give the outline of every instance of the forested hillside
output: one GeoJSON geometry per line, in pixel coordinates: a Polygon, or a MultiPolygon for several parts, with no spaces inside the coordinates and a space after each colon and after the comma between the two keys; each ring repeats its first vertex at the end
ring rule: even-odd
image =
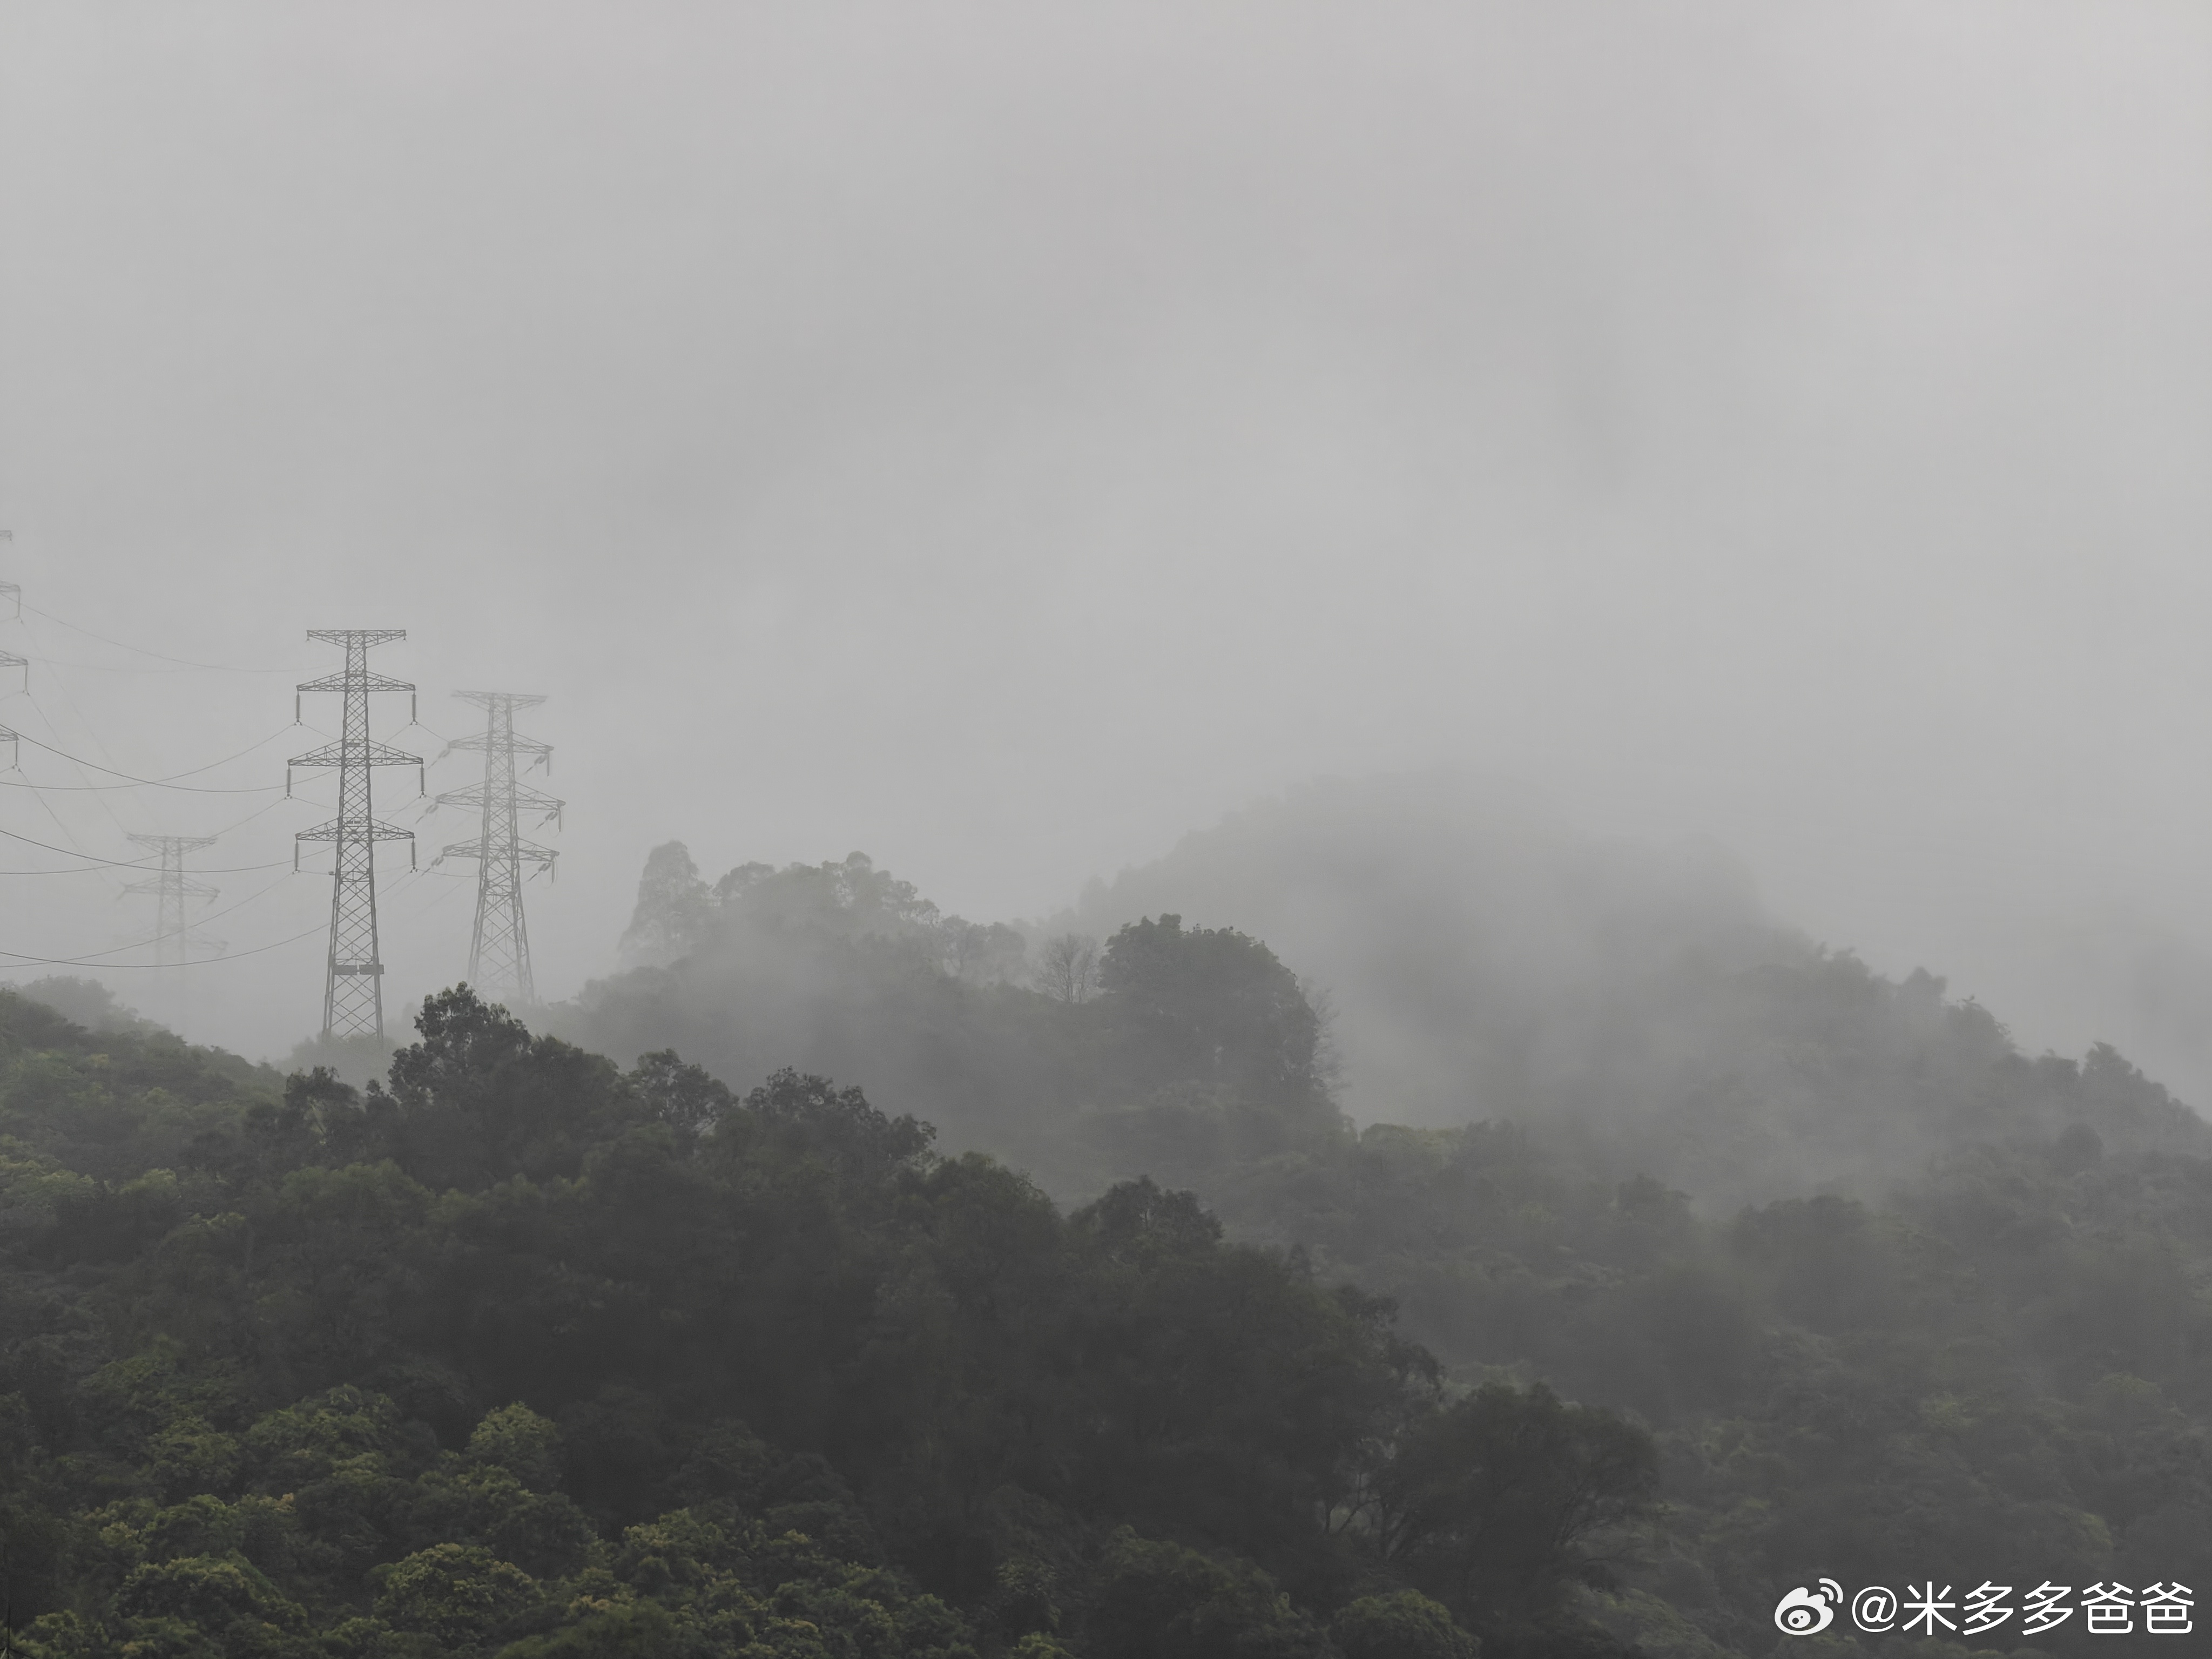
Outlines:
{"type": "Polygon", "coordinates": [[[982,1157],[934,1158],[928,1128],[816,1078],[780,1071],[743,1098],[666,1053],[625,1072],[454,992],[429,1003],[389,1083],[359,1094],[325,1072],[274,1081],[161,1036],[89,1032],[12,994],[0,998],[8,1067],[0,1115],[0,1422],[8,1605],[21,1649],[41,1656],[593,1654],[839,1656],[1460,1656],[1592,1640],[1569,1602],[1611,1533],[1649,1507],[1654,1454],[1640,1430],[1537,1389],[1447,1389],[1432,1359],[1395,1334],[1388,1304],[1280,1253],[1232,1243],[1191,1197],[1136,1182],[1067,1216],[1020,1176],[982,1157]]]}
{"type": "Polygon", "coordinates": [[[2211,1577],[2212,1489],[2203,1431],[2212,1415],[2212,1338],[2203,1294],[2212,1274],[2212,1130],[2106,1047],[2077,1060],[2021,1054],[1996,1018],[1923,973],[1898,982],[1770,931],[1767,949],[1728,955],[1707,935],[1647,953],[1614,977],[1615,996],[1573,998],[1546,1030],[1571,1019],[1592,1054],[1516,1097],[1527,1109],[1444,1129],[1349,1124],[1333,1105],[1323,1024],[1287,964],[1245,935],[1154,916],[1107,940],[1087,997],[1045,975],[1037,991],[966,975],[921,927],[896,937],[839,915],[815,923],[788,896],[803,890],[836,903],[823,871],[750,872],[745,890],[783,893],[772,922],[738,899],[694,903],[688,957],[596,987],[581,1012],[653,1036],[673,1017],[698,1052],[732,1059],[778,1037],[893,1099],[916,1101],[1074,1200],[1137,1174],[1195,1191],[1231,1231],[1399,1303],[1401,1328],[1437,1355],[1456,1383],[1538,1381],[1650,1426],[1664,1456],[1664,1533],[1583,1604],[1649,1650],[1766,1651],[1777,1597],[1824,1576],[1892,1583],[1943,1572],[2081,1584],[2211,1577]],[[777,999],[749,994],[779,957],[807,964],[777,999]]]}
{"type": "MultiPolygon", "coordinates": [[[[1433,848],[1421,888],[1351,830],[1387,806],[1321,793],[1286,811],[1195,837],[1164,867],[1124,882],[1241,893],[1258,882],[1226,877],[1249,863],[1276,873],[1340,934],[1339,963],[1370,962],[1384,987],[1409,982],[1392,1016],[1419,1059],[1463,1076],[1462,1105],[1442,1125],[1515,1121],[1605,1181],[1649,1175],[1715,1211],[1827,1192],[1875,1200],[1952,1152],[2013,1134],[2058,1135],[2081,1111],[2071,1072],[2021,1055],[1997,1019],[1923,972],[1894,982],[1765,922],[1724,872],[1589,849],[1532,853],[1493,823],[1460,889],[1433,848]],[[1516,942],[1528,940],[1526,979],[1510,985],[1516,942]]],[[[1024,1168],[1064,1201],[1086,1201],[1114,1181],[1147,1173],[1213,1189],[1216,1163],[1266,1151],[1301,1127],[1334,1133],[1364,1054],[1333,1033],[1343,987],[1317,986],[1233,915],[1143,915],[1118,950],[1079,934],[1040,935],[1025,965],[1018,934],[952,918],[860,854],[823,866],[742,866],[710,885],[672,842],[652,855],[625,948],[640,965],[598,982],[553,1015],[556,1030],[586,1048],[622,1056],[672,1046],[722,1077],[752,1078],[786,1064],[856,1083],[888,1108],[933,1121],[947,1147],[981,1148],[1024,1168]],[[1039,973],[1053,948],[1073,944],[1093,959],[1088,976],[1039,973]],[[1136,948],[1172,929],[1185,941],[1176,951],[1136,948]]],[[[2212,1150],[2203,1121],[2148,1082],[2117,1085],[2110,1057],[2091,1062],[2100,1133],[2113,1152],[2212,1150]]],[[[1368,1082],[1366,1121],[1407,1124],[1368,1082]]],[[[1281,896],[1256,908],[1298,909],[1281,896]]]]}
{"type": "MultiPolygon", "coordinates": [[[[2027,1058],[1984,1011],[1835,957],[1651,963],[1698,1008],[1697,1033],[1642,1125],[1569,1112],[1442,1128],[1352,1123],[1336,1106],[1325,1012],[1264,941],[1170,915],[1031,951],[937,911],[866,860],[702,882],[665,849],[632,935],[655,956],[560,1015],[617,1061],[453,991],[430,1000],[386,1079],[358,1091],[325,1070],[281,1077],[97,1010],[102,1030],[0,994],[0,1528],[14,1639],[36,1656],[654,1656],[1402,1659],[1846,1651],[1852,1636],[1782,1637],[1777,1599],[1809,1583],[2212,1584],[2212,1133],[2116,1054],[2027,1058]]],[[[1916,1659],[2097,1650],[2074,1625],[1918,1644],[1916,1659]]]]}

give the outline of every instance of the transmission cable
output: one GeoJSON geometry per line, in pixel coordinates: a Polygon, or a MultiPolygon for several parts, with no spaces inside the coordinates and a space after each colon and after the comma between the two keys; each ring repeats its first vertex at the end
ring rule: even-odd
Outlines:
{"type": "MultiPolygon", "coordinates": [[[[71,846],[68,850],[3,831],[0,832],[11,835],[12,838],[49,850],[62,852],[67,851],[70,855],[87,860],[94,867],[112,862],[101,859],[84,848],[79,842],[75,831],[61,817],[44,791],[33,789],[33,797],[71,846]]],[[[35,701],[31,699],[33,708],[52,730],[52,723],[35,701]]],[[[15,735],[18,742],[26,740],[19,731],[15,735]]],[[[108,878],[113,880],[112,874],[108,878]]],[[[120,896],[119,888],[117,895],[120,896]]]]}
{"type": "MultiPolygon", "coordinates": [[[[187,925],[187,929],[202,926],[236,911],[289,881],[292,872],[288,872],[286,875],[225,908],[193,918],[187,925]]],[[[106,951],[89,953],[70,961],[80,963],[100,965],[100,959],[151,947],[160,943],[164,935],[153,939],[136,941],[106,951]]],[[[210,957],[203,960],[216,960],[221,957],[210,957]]],[[[0,952],[10,956],[17,953],[0,952]]]]}
{"type": "MultiPolygon", "coordinates": [[[[236,960],[283,948],[328,930],[326,921],[280,941],[244,951],[226,953],[180,964],[111,963],[102,958],[125,951],[152,948],[160,939],[147,939],[109,951],[69,958],[46,957],[0,949],[0,957],[38,965],[92,966],[103,969],[150,969],[206,966],[236,960]]],[[[392,896],[406,888],[417,872],[410,871],[393,882],[392,896]]]]}
{"type": "MultiPolygon", "coordinates": [[[[26,602],[21,608],[71,631],[118,648],[191,669],[245,674],[280,674],[301,672],[313,673],[313,670],[283,667],[248,668],[226,665],[214,665],[181,658],[129,644],[89,630],[26,602]]],[[[97,668],[98,665],[67,665],[97,668]]]]}
{"type": "MultiPolygon", "coordinates": [[[[40,965],[95,966],[103,971],[128,969],[175,969],[179,966],[198,968],[240,959],[287,946],[327,930],[327,922],[318,925],[283,940],[246,951],[231,952],[181,964],[106,962],[96,957],[53,958],[0,950],[0,955],[15,961],[40,965]]],[[[158,941],[149,940],[128,948],[139,949],[149,948],[158,941]]]]}
{"type": "MultiPolygon", "coordinates": [[[[0,836],[40,848],[87,860],[94,864],[109,868],[159,872],[161,866],[157,863],[102,859],[81,848],[60,848],[0,828],[0,836]]],[[[289,864],[289,860],[240,866],[195,866],[188,874],[233,873],[270,869],[289,864]]],[[[69,873],[64,871],[46,873],[69,873]]]]}
{"type": "MultiPolygon", "coordinates": [[[[70,708],[79,726],[95,747],[104,747],[69,690],[65,678],[49,676],[70,708]]],[[[130,832],[104,794],[95,794],[95,802],[111,819],[118,833],[128,836],[130,832]]],[[[59,735],[59,729],[36,698],[31,696],[27,688],[23,695],[52,734],[59,735]]],[[[84,773],[85,763],[72,756],[65,756],[79,770],[80,776],[87,785],[90,781],[84,773]]],[[[32,739],[36,746],[50,747],[32,739]]],[[[95,769],[112,771],[112,768],[99,768],[95,769]]],[[[117,772],[114,775],[125,776],[130,775],[117,772]]]]}
{"type": "Polygon", "coordinates": [[[34,738],[19,734],[21,740],[78,766],[123,779],[124,782],[105,785],[58,786],[0,781],[9,787],[76,792],[102,792],[139,787],[159,787],[190,793],[246,794],[282,789],[282,785],[244,787],[214,787],[177,784],[173,780],[198,775],[238,760],[264,746],[293,728],[289,725],[234,754],[204,766],[160,779],[140,778],[114,768],[88,761],[34,738]]]}

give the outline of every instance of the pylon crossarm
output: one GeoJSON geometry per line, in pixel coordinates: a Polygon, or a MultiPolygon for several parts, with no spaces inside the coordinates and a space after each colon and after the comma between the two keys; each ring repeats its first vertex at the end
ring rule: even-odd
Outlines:
{"type": "Polygon", "coordinates": [[[350,680],[344,672],[296,684],[295,690],[300,692],[314,691],[346,692],[352,690],[372,691],[413,691],[417,689],[413,684],[373,673],[350,680]]]}
{"type": "Polygon", "coordinates": [[[456,698],[474,702],[489,710],[503,708],[511,714],[513,710],[540,705],[548,700],[545,694],[528,694],[460,690],[453,694],[456,698]]]}
{"type": "Polygon", "coordinates": [[[332,821],[295,834],[295,842],[380,841],[414,840],[414,831],[377,821],[364,824],[359,823],[332,821]]]}
{"type": "Polygon", "coordinates": [[[288,767],[337,767],[404,765],[422,766],[421,757],[380,743],[350,744],[339,741],[288,761],[288,767]]]}
{"type": "Polygon", "coordinates": [[[448,745],[448,750],[465,750],[477,752],[486,752],[495,749],[503,752],[509,749],[517,754],[536,755],[540,762],[550,761],[552,745],[517,737],[511,744],[503,741],[494,743],[481,733],[453,739],[448,745]]]}
{"type": "Polygon", "coordinates": [[[309,629],[307,636],[311,640],[349,647],[358,645],[365,647],[404,639],[407,636],[404,629],[309,629]]]}

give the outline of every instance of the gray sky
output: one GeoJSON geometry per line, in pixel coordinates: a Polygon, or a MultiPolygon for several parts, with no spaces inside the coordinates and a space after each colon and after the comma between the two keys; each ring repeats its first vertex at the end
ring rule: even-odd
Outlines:
{"type": "MultiPolygon", "coordinates": [[[[2197,4],[1201,5],[102,4],[20,0],[0,14],[0,563],[40,610],[121,641],[270,674],[167,672],[33,616],[0,645],[43,661],[0,720],[77,753],[156,776],[228,755],[289,720],[292,681],[333,665],[307,627],[405,626],[377,665],[422,684],[424,720],[453,736],[456,686],[536,690],[568,816],[560,884],[531,889],[543,988],[560,994],[605,967],[647,847],[678,836],[708,867],[866,851],[970,916],[1038,914],[1256,795],[1311,775],[1446,765],[1517,778],[1595,830],[1716,836],[1746,855],[1776,912],[1894,972],[1923,963],[1993,1006],[2031,1048],[2109,1037],[2211,1093],[2212,897],[2204,874],[2212,600],[2212,15],[2197,4]]],[[[0,828],[121,857],[123,828],[196,832],[243,818],[268,796],[0,792],[0,828]]],[[[315,1023],[320,960],[313,940],[202,974],[198,1030],[262,1053],[315,1023]]],[[[83,876],[0,884],[9,949],[69,957],[146,935],[151,906],[83,876]]],[[[453,978],[467,947],[466,884],[436,876],[394,892],[387,952],[401,995],[453,978]]],[[[314,926],[327,881],[228,873],[211,933],[246,950],[314,926]]],[[[313,807],[280,805],[228,836],[210,865],[283,860],[313,807]]],[[[206,779],[260,785],[317,738],[294,733],[206,779]]],[[[52,756],[25,753],[31,778],[83,782],[52,756]]],[[[6,868],[58,861],[12,842],[6,868]]]]}

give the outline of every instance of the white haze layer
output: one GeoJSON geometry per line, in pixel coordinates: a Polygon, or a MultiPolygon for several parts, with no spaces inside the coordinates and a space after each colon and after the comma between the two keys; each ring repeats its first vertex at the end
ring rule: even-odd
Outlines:
{"type": "MultiPolygon", "coordinates": [[[[0,13],[0,569],[37,609],[0,646],[37,660],[0,720],[71,755],[155,777],[268,744],[195,783],[281,783],[294,682],[335,665],[307,628],[404,626],[376,665],[422,685],[422,720],[448,738],[466,724],[455,688],[545,692],[526,728],[556,744],[562,879],[529,890],[542,988],[560,996],[608,967],[647,848],[681,836],[707,868],[867,852],[952,911],[1038,916],[1248,802],[1312,776],[1467,770],[1596,836],[1733,848],[1773,915],[1899,975],[1921,963],[1996,1008],[2031,1049],[2111,1039],[2193,1099],[2212,1098],[2212,791],[2205,766],[2212,684],[2212,12],[2190,3],[1441,4],[85,4],[25,0],[0,13]],[[208,673],[119,651],[49,619],[184,659],[276,672],[208,673]]],[[[328,882],[288,873],[291,834],[327,812],[262,795],[3,789],[0,829],[120,860],[132,830],[227,834],[209,933],[241,953],[315,928],[328,882]]],[[[105,975],[125,998],[248,1053],[281,1053],[317,1021],[321,957],[313,936],[155,988],[138,968],[105,975]]],[[[151,902],[101,874],[0,878],[1,945],[21,957],[110,952],[151,933],[151,902]]],[[[468,885],[443,872],[394,889],[386,907],[393,1007],[459,975],[468,945],[468,885]]],[[[386,698],[379,732],[429,757],[442,747],[386,698]]],[[[100,781],[29,746],[18,781],[100,781]]],[[[414,778],[392,771],[379,799],[410,824],[414,778]]],[[[76,863],[10,839],[9,872],[76,863]]],[[[429,850],[470,830],[445,812],[419,826],[429,850]]]]}

